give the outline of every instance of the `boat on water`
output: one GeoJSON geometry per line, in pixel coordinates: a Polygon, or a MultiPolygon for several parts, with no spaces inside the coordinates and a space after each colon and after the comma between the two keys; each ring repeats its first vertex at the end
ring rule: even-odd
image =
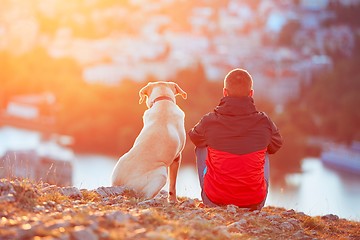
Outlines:
{"type": "Polygon", "coordinates": [[[355,173],[360,175],[360,142],[356,141],[349,146],[344,145],[332,144],[326,147],[323,151],[321,155],[321,159],[323,163],[336,168],[349,172],[355,173]]]}

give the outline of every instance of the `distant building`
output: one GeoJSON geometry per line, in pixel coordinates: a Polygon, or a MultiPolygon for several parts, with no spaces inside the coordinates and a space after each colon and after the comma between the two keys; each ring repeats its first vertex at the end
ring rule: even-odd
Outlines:
{"type": "Polygon", "coordinates": [[[12,97],[7,104],[5,111],[7,115],[21,118],[26,119],[36,119],[40,118],[42,114],[48,115],[50,110],[45,108],[49,108],[55,104],[55,96],[49,93],[45,93],[41,95],[23,95],[12,97]]]}
{"type": "Polygon", "coordinates": [[[45,93],[41,94],[19,95],[9,98],[4,104],[4,109],[0,113],[0,124],[6,124],[20,127],[29,128],[34,128],[40,130],[47,130],[55,126],[55,121],[56,101],[55,96],[51,93],[45,93]]]}

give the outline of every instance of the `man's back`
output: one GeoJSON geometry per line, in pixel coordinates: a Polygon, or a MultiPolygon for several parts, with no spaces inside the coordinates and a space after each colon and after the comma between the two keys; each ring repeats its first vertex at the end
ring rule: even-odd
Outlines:
{"type": "Polygon", "coordinates": [[[209,146],[213,148],[235,154],[245,154],[257,151],[266,148],[270,142],[272,135],[272,123],[264,112],[258,112],[255,107],[253,100],[249,97],[224,97],[214,111],[204,116],[201,121],[201,126],[197,126],[200,132],[202,127],[206,128],[206,131],[203,131],[203,136],[206,141],[200,143],[200,138],[197,138],[195,133],[190,132],[190,137],[193,137],[194,144],[197,146],[209,146]]]}
{"type": "Polygon", "coordinates": [[[269,145],[272,145],[272,151],[276,151],[281,145],[281,138],[276,127],[265,114],[256,110],[252,97],[224,97],[212,113],[206,114],[188,135],[197,147],[208,147],[208,155],[206,160],[207,170],[204,180],[204,189],[209,198],[215,203],[220,204],[234,204],[240,206],[245,206],[260,203],[266,194],[266,185],[264,177],[264,170],[265,154],[269,145]]]}

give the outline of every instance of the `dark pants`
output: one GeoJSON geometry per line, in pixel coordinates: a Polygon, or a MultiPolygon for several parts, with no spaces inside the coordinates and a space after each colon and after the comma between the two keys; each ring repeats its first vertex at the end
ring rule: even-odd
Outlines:
{"type": "MultiPolygon", "coordinates": [[[[207,148],[200,148],[196,147],[195,150],[197,167],[200,185],[201,187],[201,194],[202,200],[205,205],[211,206],[213,207],[218,205],[212,202],[207,196],[204,190],[204,177],[206,173],[207,169],[206,163],[207,153],[207,148]]],[[[264,175],[267,186],[267,192],[268,194],[269,180],[270,173],[269,164],[269,158],[267,153],[265,157],[264,175]]],[[[253,210],[261,210],[261,209],[264,205],[266,200],[267,194],[266,195],[264,199],[261,203],[252,205],[244,206],[240,206],[244,208],[249,208],[253,210]]]]}

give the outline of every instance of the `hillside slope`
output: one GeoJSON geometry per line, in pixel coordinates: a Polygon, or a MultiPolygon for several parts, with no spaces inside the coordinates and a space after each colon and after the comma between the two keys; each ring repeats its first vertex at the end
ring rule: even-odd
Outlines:
{"type": "Polygon", "coordinates": [[[101,187],[94,190],[82,190],[72,187],[63,188],[43,183],[35,183],[25,180],[11,180],[0,179],[0,239],[143,239],[355,239],[360,239],[360,222],[349,221],[330,214],[325,216],[311,217],[297,211],[271,207],[266,207],[261,211],[255,211],[251,212],[231,205],[224,207],[209,208],[203,205],[199,200],[180,197],[178,203],[172,204],[167,202],[167,192],[161,192],[156,198],[146,201],[136,198],[132,191],[119,187],[101,187]]]}

